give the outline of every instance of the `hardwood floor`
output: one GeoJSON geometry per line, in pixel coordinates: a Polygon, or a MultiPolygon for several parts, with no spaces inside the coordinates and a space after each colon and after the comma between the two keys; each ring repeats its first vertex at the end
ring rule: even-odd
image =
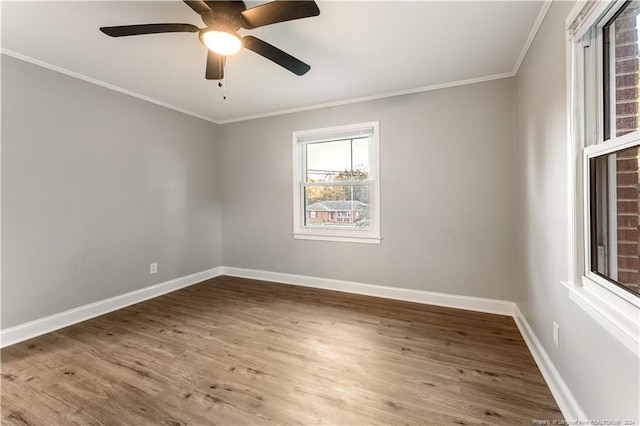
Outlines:
{"type": "Polygon", "coordinates": [[[515,325],[509,317],[228,277],[218,278],[2,349],[1,403],[3,424],[34,425],[98,424],[111,425],[165,425],[326,424],[342,425],[405,424],[441,425],[448,424],[532,424],[533,419],[563,419],[560,412],[515,325]]]}

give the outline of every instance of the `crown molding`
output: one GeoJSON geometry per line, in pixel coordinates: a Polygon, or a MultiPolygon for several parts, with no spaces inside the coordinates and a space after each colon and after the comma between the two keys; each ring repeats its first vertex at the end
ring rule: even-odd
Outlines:
{"type": "Polygon", "coordinates": [[[445,83],[398,91],[363,97],[354,98],[343,100],[289,109],[266,113],[219,121],[218,124],[224,124],[250,120],[294,113],[324,108],[363,102],[398,96],[437,90],[501,79],[515,76],[514,72],[508,72],[475,78],[445,83]]]}
{"type": "MultiPolygon", "coordinates": [[[[509,72],[438,84],[362,97],[348,99],[265,113],[223,120],[218,120],[141,94],[64,68],[60,67],[8,49],[2,48],[0,52],[4,55],[79,79],[130,96],[170,109],[219,125],[288,114],[344,105],[370,101],[387,98],[431,91],[479,83],[506,78],[514,77],[516,72],[509,72]]],[[[522,56],[527,52],[523,52],[522,56]]]]}
{"type": "Polygon", "coordinates": [[[512,72],[515,77],[519,69],[527,54],[529,49],[533,42],[542,24],[551,5],[553,0],[545,0],[532,27],[528,37],[517,61],[512,72]]]}
{"type": "Polygon", "coordinates": [[[138,93],[97,79],[48,63],[8,49],[2,48],[0,52],[4,55],[26,62],[57,72],[118,92],[130,96],[185,114],[213,123],[220,124],[217,120],[185,109],[138,93]]]}

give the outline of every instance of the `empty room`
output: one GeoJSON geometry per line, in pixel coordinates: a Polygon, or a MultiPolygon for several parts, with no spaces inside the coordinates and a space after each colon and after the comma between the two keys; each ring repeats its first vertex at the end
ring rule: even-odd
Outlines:
{"type": "Polygon", "coordinates": [[[1,1],[1,148],[0,423],[8,425],[552,425],[640,425],[640,1],[177,1],[1,1]]]}

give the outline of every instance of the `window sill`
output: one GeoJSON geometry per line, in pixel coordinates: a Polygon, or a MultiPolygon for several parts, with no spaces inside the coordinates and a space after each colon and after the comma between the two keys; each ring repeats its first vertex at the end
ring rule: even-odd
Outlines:
{"type": "Polygon", "coordinates": [[[640,358],[640,308],[610,293],[599,284],[590,278],[583,276],[581,286],[571,283],[562,282],[570,290],[570,299],[586,312],[590,316],[637,357],[640,358]]]}
{"type": "Polygon", "coordinates": [[[324,235],[301,233],[293,233],[294,239],[307,240],[325,241],[338,242],[361,243],[366,244],[381,244],[381,237],[342,236],[324,235]]]}

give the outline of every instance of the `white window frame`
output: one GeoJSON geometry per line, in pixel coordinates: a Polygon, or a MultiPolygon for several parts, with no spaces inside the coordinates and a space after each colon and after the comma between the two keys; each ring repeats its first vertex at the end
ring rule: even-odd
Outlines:
{"type": "MultiPolygon", "coordinates": [[[[380,178],[379,155],[379,121],[370,122],[316,129],[297,131],[293,132],[293,238],[298,239],[376,244],[380,244],[381,240],[380,225],[380,178]],[[369,179],[357,183],[370,185],[369,221],[370,225],[368,229],[359,229],[355,228],[347,229],[312,227],[304,227],[304,189],[306,184],[304,174],[304,146],[308,143],[337,139],[336,135],[353,135],[370,130],[372,134],[369,138],[369,179]]],[[[344,185],[344,182],[337,182],[336,185],[344,185]]]]}
{"type": "Polygon", "coordinates": [[[591,248],[589,170],[589,163],[592,158],[639,145],[640,132],[635,132],[619,137],[615,137],[615,101],[613,101],[611,138],[604,143],[603,122],[602,29],[626,1],[615,0],[599,2],[578,3],[567,17],[567,96],[569,108],[569,169],[569,228],[571,232],[569,242],[569,279],[563,283],[570,291],[571,299],[640,359],[640,299],[591,271],[591,248]]]}

